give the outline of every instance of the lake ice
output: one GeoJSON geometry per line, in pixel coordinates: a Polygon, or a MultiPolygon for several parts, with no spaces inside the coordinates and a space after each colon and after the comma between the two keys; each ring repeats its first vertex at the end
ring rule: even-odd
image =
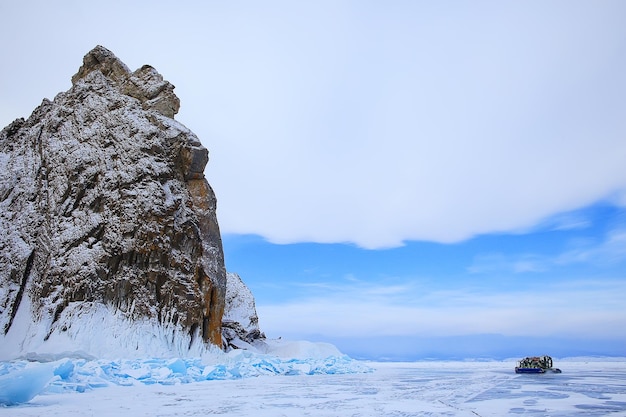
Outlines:
{"type": "MultiPolygon", "coordinates": [[[[202,366],[192,360],[140,360],[120,362],[65,360],[42,364],[42,372],[57,373],[42,392],[24,404],[0,407],[0,416],[151,416],[205,416],[209,415],[242,416],[487,416],[517,415],[532,416],[626,416],[626,359],[613,360],[592,358],[557,360],[556,365],[563,370],[563,374],[518,375],[513,372],[514,361],[381,363],[352,361],[348,358],[306,359],[273,358],[262,365],[261,356],[248,355],[233,358],[229,364],[202,366]],[[203,379],[217,369],[221,379],[203,379]]],[[[12,372],[23,371],[30,366],[13,362],[12,372]]]]}

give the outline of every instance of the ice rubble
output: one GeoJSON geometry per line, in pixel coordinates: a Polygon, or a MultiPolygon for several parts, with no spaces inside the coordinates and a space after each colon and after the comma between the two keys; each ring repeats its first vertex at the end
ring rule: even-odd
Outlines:
{"type": "Polygon", "coordinates": [[[268,375],[291,375],[346,374],[372,372],[369,367],[342,354],[332,345],[323,343],[295,342],[272,340],[264,343],[265,353],[246,350],[233,350],[227,353],[217,351],[203,357],[189,358],[142,358],[113,360],[82,358],[77,353],[65,358],[40,355],[8,362],[0,362],[0,405],[9,406],[27,402],[39,394],[55,393],[83,392],[96,388],[112,385],[127,386],[156,384],[171,385],[210,380],[227,380],[268,375]]]}

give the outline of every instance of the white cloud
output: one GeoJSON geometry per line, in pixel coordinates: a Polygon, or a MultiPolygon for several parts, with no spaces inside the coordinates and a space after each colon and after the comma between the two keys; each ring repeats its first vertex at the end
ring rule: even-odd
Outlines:
{"type": "Polygon", "coordinates": [[[602,243],[596,246],[576,248],[563,253],[554,262],[559,265],[566,265],[576,263],[613,264],[626,260],[626,229],[618,229],[610,232],[602,243]]]}
{"type": "Polygon", "coordinates": [[[414,297],[414,302],[401,301],[394,297],[387,297],[382,290],[375,298],[376,290],[353,287],[344,292],[352,296],[345,298],[343,292],[330,291],[325,296],[283,304],[264,304],[257,307],[262,320],[260,324],[269,337],[304,337],[315,334],[331,337],[361,337],[410,336],[433,337],[478,334],[496,334],[533,337],[550,336],[579,336],[584,333],[588,338],[615,338],[615,330],[626,326],[626,312],[623,308],[623,300],[626,295],[626,283],[617,281],[588,280],[557,284],[547,284],[537,288],[530,288],[504,293],[483,293],[476,291],[434,291],[422,294],[412,291],[404,293],[406,298],[414,297]]]}
{"type": "MultiPolygon", "coordinates": [[[[286,73],[282,59],[261,64],[271,84],[264,98],[269,100],[259,122],[225,126],[223,131],[247,145],[216,155],[208,171],[215,178],[220,204],[220,222],[226,230],[258,233],[279,244],[300,241],[334,242],[348,241],[370,248],[396,246],[408,238],[452,242],[477,234],[529,227],[552,214],[583,206],[626,186],[623,167],[626,160],[625,123],[616,108],[626,111],[626,102],[613,89],[624,91],[624,62],[611,23],[596,21],[593,11],[588,19],[564,10],[552,10],[559,18],[534,21],[525,10],[518,21],[501,9],[495,17],[450,18],[441,10],[430,10],[441,19],[442,26],[410,26],[398,15],[388,27],[375,20],[354,22],[348,12],[337,17],[354,36],[340,37],[310,51],[309,59],[317,66],[292,65],[286,73]],[[244,179],[234,185],[226,175],[236,166],[244,179]],[[386,30],[371,38],[365,29],[382,24],[386,30]],[[607,72],[607,61],[616,63],[615,72],[607,72]],[[455,27],[458,35],[451,33],[447,25],[455,27]]],[[[275,32],[272,43],[288,49],[316,30],[308,26],[288,42],[275,32]]],[[[245,80],[247,91],[257,91],[258,76],[245,80]]],[[[254,114],[259,104],[241,103],[246,114],[254,114]]],[[[271,53],[277,52],[273,46],[263,45],[271,53]]]]}
{"type": "Polygon", "coordinates": [[[367,248],[392,247],[410,239],[454,242],[482,233],[527,229],[551,215],[626,193],[626,119],[626,75],[624,2],[604,2],[602,7],[585,2],[461,5],[452,13],[445,5],[402,3],[393,8],[381,4],[356,2],[272,2],[239,4],[206,2],[182,6],[172,3],[113,3],[98,9],[85,5],[29,1],[2,6],[4,23],[0,28],[0,48],[10,64],[0,67],[0,120],[3,126],[20,116],[27,116],[42,99],[66,89],[84,54],[96,44],[104,44],[134,69],[149,62],[174,84],[182,104],[178,118],[197,134],[212,154],[206,173],[218,196],[220,227],[224,233],[257,233],[274,242],[352,242],[367,248]],[[100,23],[117,30],[101,32],[94,23],[94,15],[100,23]]]}
{"type": "Polygon", "coordinates": [[[506,255],[499,253],[491,253],[487,254],[477,255],[470,266],[467,268],[467,272],[471,274],[498,273],[513,273],[542,272],[548,270],[551,263],[548,257],[544,255],[533,254],[511,255],[506,255]]]}
{"type": "Polygon", "coordinates": [[[613,265],[626,261],[626,229],[621,226],[608,232],[599,242],[589,241],[579,241],[571,247],[555,255],[535,253],[512,254],[492,253],[477,255],[474,259],[472,264],[466,269],[469,274],[487,274],[500,273],[505,274],[549,271],[559,267],[581,264],[586,264],[596,266],[604,266],[613,265]]]}
{"type": "Polygon", "coordinates": [[[559,213],[545,220],[536,226],[537,229],[546,229],[556,231],[577,230],[586,229],[592,225],[592,221],[580,213],[574,212],[567,212],[565,213],[559,213]]]}

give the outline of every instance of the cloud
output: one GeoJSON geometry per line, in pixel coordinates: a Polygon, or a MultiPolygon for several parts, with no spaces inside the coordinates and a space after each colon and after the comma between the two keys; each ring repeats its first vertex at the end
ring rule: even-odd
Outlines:
{"type": "Polygon", "coordinates": [[[577,242],[575,246],[554,255],[535,253],[513,254],[493,253],[483,254],[475,256],[471,265],[466,269],[469,274],[491,274],[495,273],[508,274],[544,272],[563,267],[579,264],[585,264],[600,267],[612,266],[626,261],[626,228],[621,226],[608,232],[600,242],[595,242],[586,240],[577,242]]]}
{"type": "Polygon", "coordinates": [[[610,232],[602,243],[596,246],[576,248],[565,252],[558,256],[553,262],[558,265],[565,265],[577,263],[590,263],[600,265],[609,265],[618,263],[626,260],[626,229],[618,229],[610,232]]]}
{"type": "Polygon", "coordinates": [[[590,227],[592,224],[591,220],[586,216],[579,212],[567,212],[565,213],[559,213],[546,219],[542,222],[536,225],[535,229],[542,230],[562,231],[575,230],[581,230],[590,227]]]}
{"type": "Polygon", "coordinates": [[[549,269],[551,263],[548,257],[544,255],[534,254],[510,255],[506,255],[499,253],[491,253],[487,254],[477,255],[474,259],[472,264],[467,268],[467,272],[471,274],[500,273],[516,273],[539,272],[543,272],[549,269]]]}
{"type": "Polygon", "coordinates": [[[626,154],[623,95],[611,91],[624,91],[623,75],[626,63],[611,25],[617,21],[588,10],[545,10],[559,17],[534,20],[525,9],[517,17],[500,9],[488,18],[480,14],[452,17],[437,8],[429,10],[442,25],[408,24],[409,20],[378,9],[381,21],[366,15],[360,20],[344,9],[334,16],[348,32],[346,36],[324,37],[303,61],[289,62],[288,72],[276,49],[294,50],[318,29],[307,25],[288,41],[280,30],[266,34],[268,44],[258,45],[277,61],[261,62],[261,76],[240,80],[246,91],[261,94],[241,102],[242,113],[255,115],[251,122],[216,126],[240,146],[218,150],[207,172],[216,180],[222,228],[232,232],[261,234],[274,243],[314,242],[352,242],[369,249],[399,246],[404,240],[459,241],[478,234],[529,227],[552,214],[584,206],[626,187],[623,171],[626,154]],[[238,167],[242,180],[234,182],[229,172],[238,167]],[[608,71],[608,62],[616,63],[615,72],[608,71]],[[269,91],[259,91],[259,82],[269,91]],[[375,38],[368,33],[376,27],[375,38]]]}
{"type": "Polygon", "coordinates": [[[348,1],[236,3],[201,2],[183,7],[174,3],[114,2],[107,8],[30,1],[3,6],[4,24],[0,28],[2,55],[19,58],[0,68],[0,119],[5,126],[15,118],[28,115],[41,100],[66,89],[84,54],[98,43],[108,47],[133,69],[149,62],[175,85],[182,107],[177,118],[196,133],[212,155],[205,174],[217,193],[220,226],[223,233],[258,234],[275,243],[312,242],[350,242],[366,248],[396,247],[408,240],[455,242],[480,234],[529,228],[548,216],[582,207],[607,196],[625,196],[626,128],[626,58],[623,53],[626,30],[620,17],[626,12],[624,2],[607,2],[601,7],[584,2],[567,3],[528,2],[470,7],[460,5],[453,14],[445,5],[402,2],[396,6],[348,1]],[[93,14],[101,21],[117,29],[103,32],[93,26],[93,14]],[[61,22],[49,31],[49,21],[61,22]]]}
{"type": "Polygon", "coordinates": [[[405,286],[401,300],[395,293],[388,295],[385,288],[379,291],[369,286],[365,288],[351,287],[343,291],[329,291],[326,295],[282,304],[262,304],[257,307],[262,321],[260,325],[269,336],[305,337],[314,333],[330,337],[381,337],[404,336],[439,337],[478,334],[500,334],[508,336],[554,336],[565,337],[585,335],[589,338],[614,338],[616,328],[622,328],[626,323],[626,313],[623,308],[623,299],[626,294],[626,283],[612,280],[581,280],[567,283],[532,285],[511,292],[483,292],[476,290],[451,290],[420,293],[412,286],[405,286]],[[350,293],[349,299],[343,296],[350,293]]]}

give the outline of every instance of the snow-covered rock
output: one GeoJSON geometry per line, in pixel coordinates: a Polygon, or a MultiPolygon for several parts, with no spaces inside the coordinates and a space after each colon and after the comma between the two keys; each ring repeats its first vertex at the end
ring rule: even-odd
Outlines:
{"type": "Polygon", "coordinates": [[[249,345],[265,339],[265,335],[261,331],[259,327],[259,319],[256,311],[255,300],[252,293],[242,280],[239,275],[235,273],[227,272],[227,280],[224,315],[222,321],[222,332],[225,344],[231,348],[249,348],[249,345]]]}
{"type": "Polygon", "coordinates": [[[108,351],[133,357],[148,352],[184,356],[195,345],[222,345],[221,325],[226,293],[226,275],[220,234],[216,216],[216,198],[203,173],[209,153],[191,131],[173,119],[180,105],[172,87],[153,67],[145,66],[132,72],[106,48],[98,46],[87,54],[68,91],[58,94],[52,101],[45,99],[27,120],[18,119],[0,132],[0,359],[34,352],[82,351],[90,355],[102,356],[108,351]]]}

